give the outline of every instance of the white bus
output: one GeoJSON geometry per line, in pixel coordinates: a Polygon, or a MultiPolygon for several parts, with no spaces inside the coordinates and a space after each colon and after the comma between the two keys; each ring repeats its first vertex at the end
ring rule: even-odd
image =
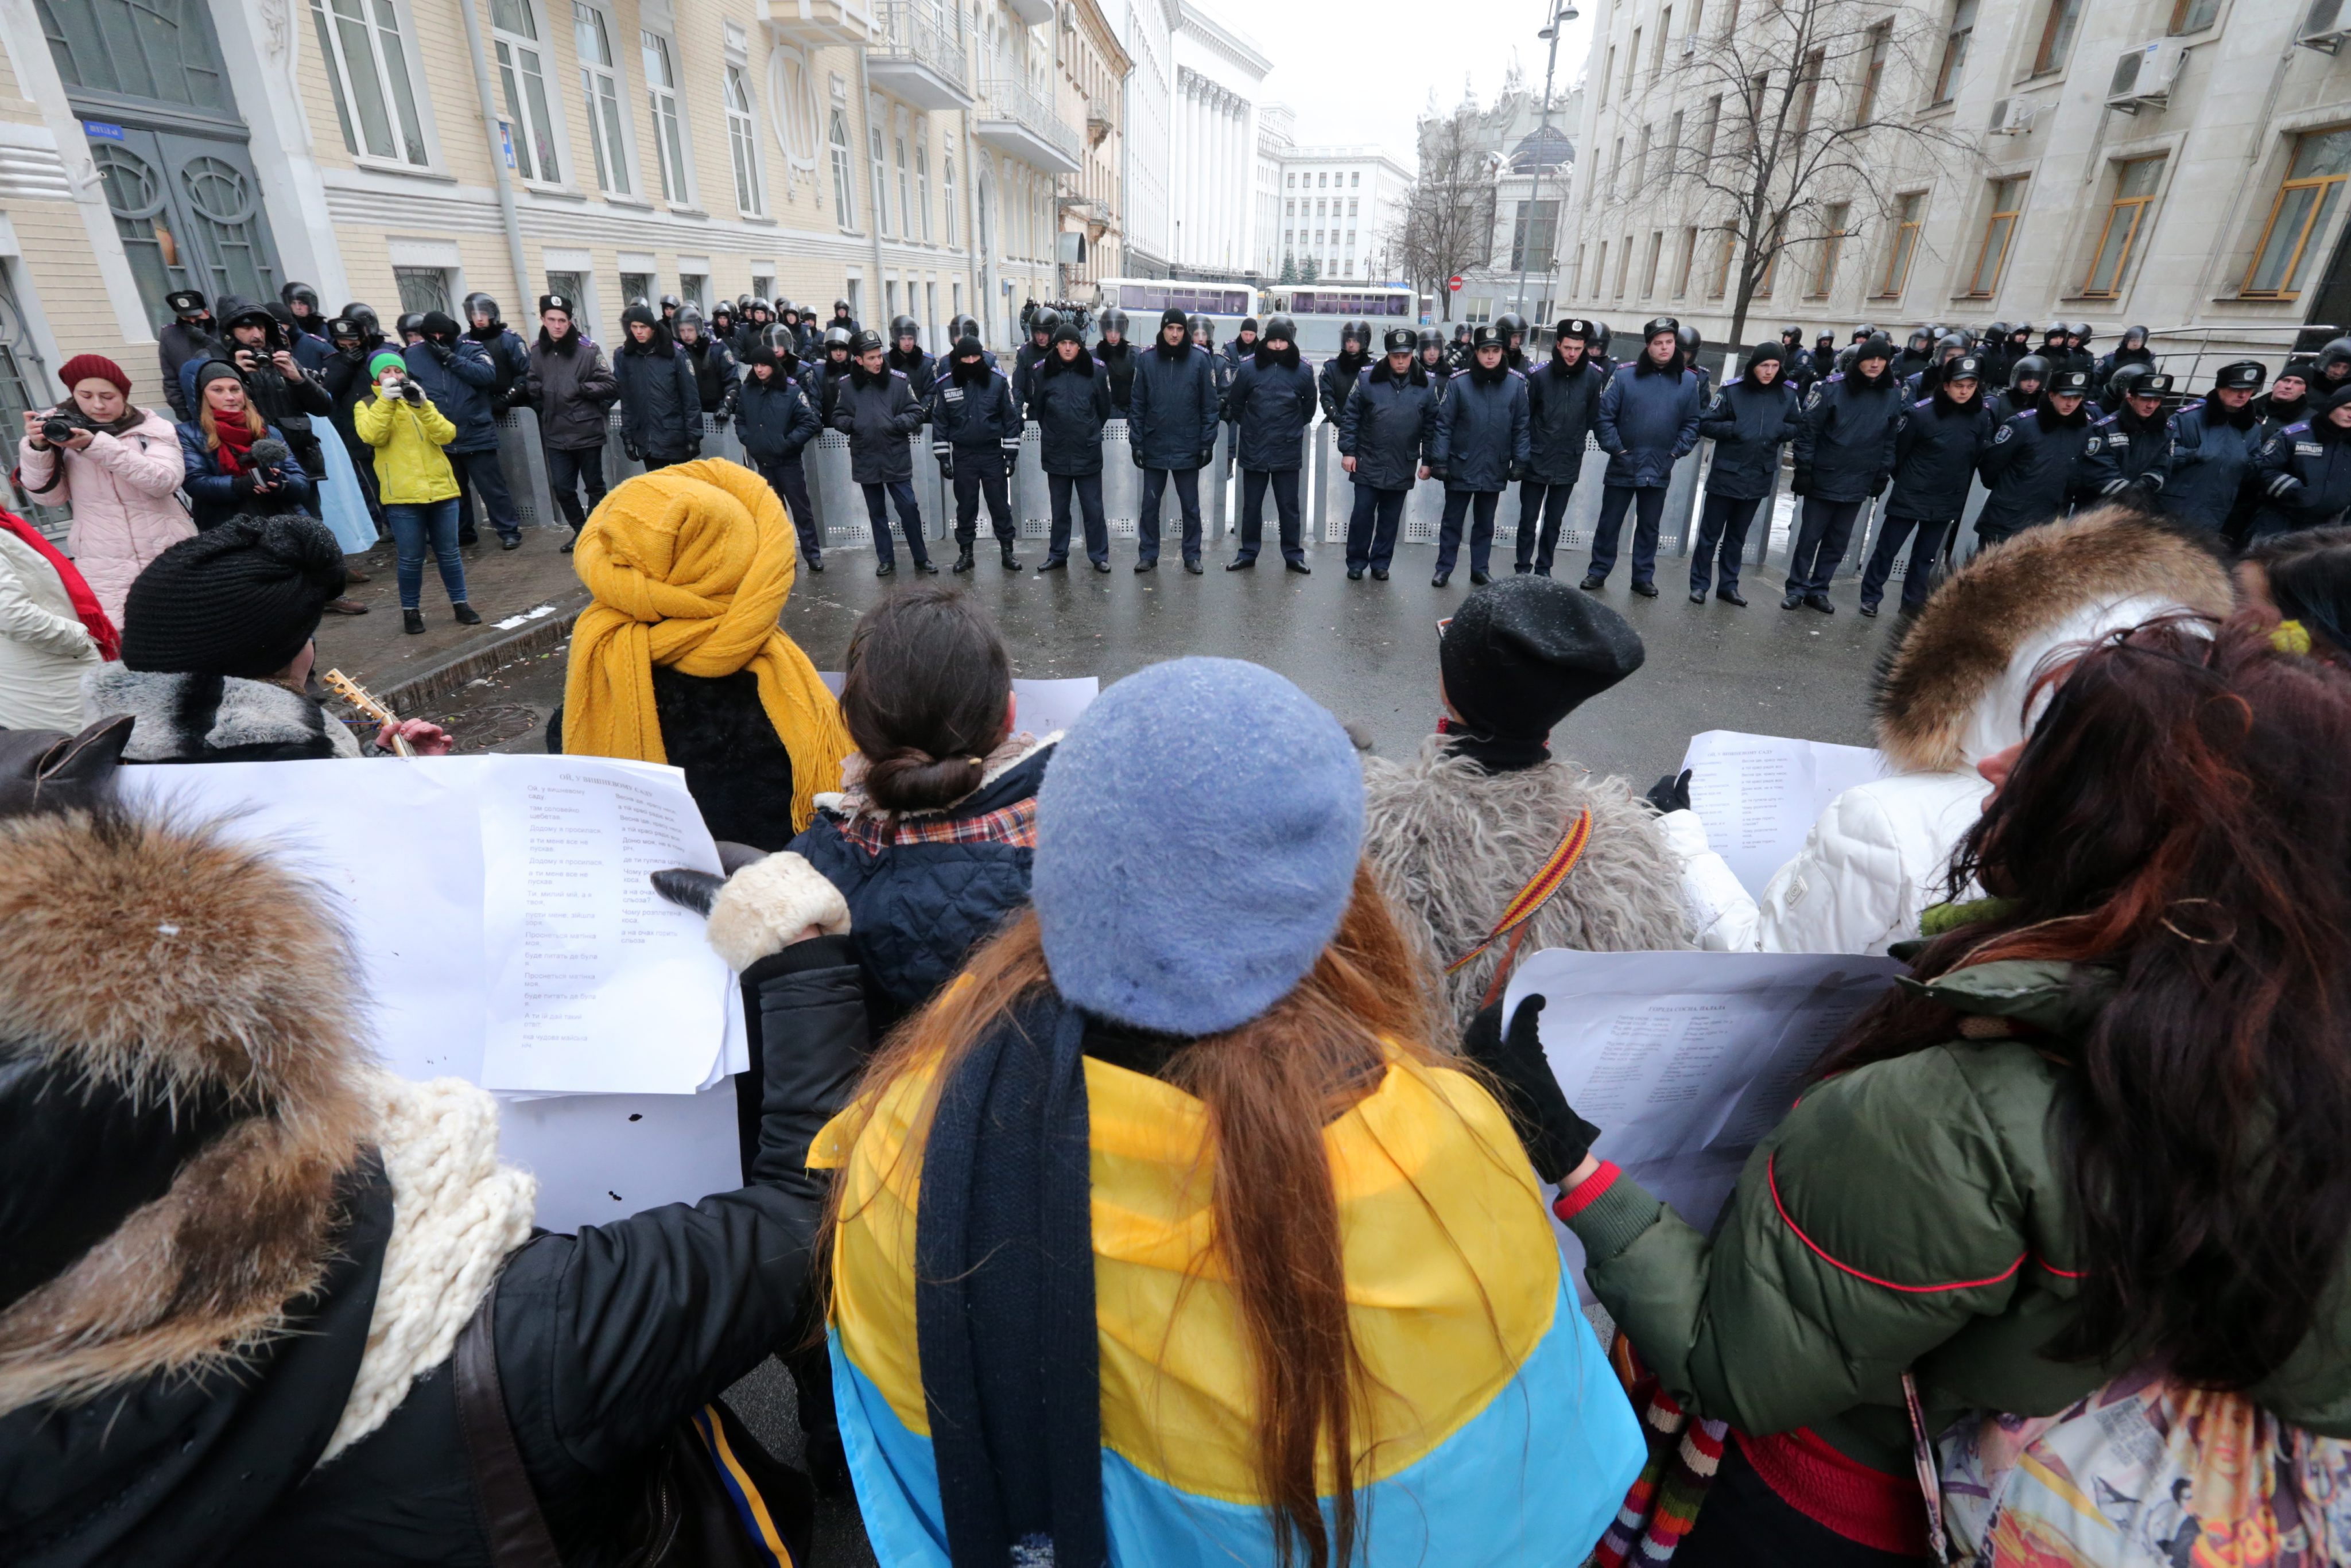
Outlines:
{"type": "Polygon", "coordinates": [[[1110,308],[1124,309],[1129,318],[1128,333],[1131,340],[1147,344],[1157,333],[1162,314],[1172,306],[1189,315],[1206,314],[1216,322],[1216,346],[1219,350],[1233,339],[1243,318],[1262,316],[1262,295],[1250,285],[1170,278],[1108,278],[1097,282],[1093,336],[1099,336],[1101,312],[1110,308]]]}
{"type": "Polygon", "coordinates": [[[1278,286],[1270,291],[1270,312],[1288,313],[1296,323],[1301,352],[1311,360],[1326,359],[1341,351],[1340,331],[1346,319],[1368,320],[1374,337],[1365,350],[1375,357],[1381,350],[1381,339],[1390,328],[1417,328],[1418,298],[1410,287],[1371,284],[1320,283],[1278,286]]]}

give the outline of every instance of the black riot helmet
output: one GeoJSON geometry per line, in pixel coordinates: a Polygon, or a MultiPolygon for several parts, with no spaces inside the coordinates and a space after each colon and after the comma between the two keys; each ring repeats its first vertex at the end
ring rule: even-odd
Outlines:
{"type": "Polygon", "coordinates": [[[2080,345],[2085,347],[2094,340],[2094,329],[2091,323],[2085,320],[2078,320],[2066,328],[2068,337],[2078,340],[2080,345]]]}
{"type": "Polygon", "coordinates": [[[290,309],[298,304],[307,305],[311,317],[318,318],[323,314],[319,297],[312,286],[300,282],[288,282],[280,290],[280,301],[290,309]]]}
{"type": "Polygon", "coordinates": [[[1529,328],[1525,317],[1516,312],[1505,312],[1496,319],[1494,325],[1502,335],[1506,350],[1517,348],[1528,334],[1529,328]]]}
{"type": "Polygon", "coordinates": [[[1947,364],[1949,361],[1968,353],[1970,345],[1967,336],[1957,332],[1947,332],[1936,340],[1932,355],[1933,363],[1947,364]]]}
{"type": "Polygon", "coordinates": [[[763,352],[780,370],[789,374],[797,368],[797,340],[792,329],[778,322],[760,329],[755,340],[752,351],[753,362],[758,362],[758,358],[763,352]]]}
{"type": "Polygon", "coordinates": [[[959,344],[967,337],[977,339],[978,335],[978,323],[967,314],[957,314],[950,319],[948,334],[951,340],[959,344]]]}
{"type": "Polygon", "coordinates": [[[674,312],[683,307],[683,302],[677,295],[664,293],[659,298],[658,304],[661,310],[664,312],[674,312]]]}
{"type": "Polygon", "coordinates": [[[372,307],[361,302],[353,302],[346,305],[340,314],[341,319],[349,321],[364,336],[380,336],[381,331],[380,320],[372,307]]]}
{"type": "Polygon", "coordinates": [[[1123,308],[1112,308],[1103,312],[1098,321],[1104,335],[1114,332],[1118,335],[1121,341],[1125,341],[1129,327],[1129,316],[1123,308]]]}
{"type": "Polygon", "coordinates": [[[895,349],[901,340],[911,337],[916,339],[919,347],[919,325],[911,316],[903,314],[893,318],[891,323],[891,347],[895,349]]]}
{"type": "Polygon", "coordinates": [[[1986,328],[1982,336],[1982,340],[1988,343],[2001,343],[2005,341],[2011,331],[2009,324],[2003,321],[1995,320],[1986,328]]]}
{"type": "Polygon", "coordinates": [[[823,350],[828,357],[837,350],[846,355],[852,348],[852,335],[845,327],[836,326],[827,329],[822,337],[823,350]]]}
{"type": "Polygon", "coordinates": [[[1684,324],[1677,330],[1677,340],[1685,361],[1694,363],[1696,356],[1702,345],[1702,335],[1694,325],[1684,324]]]}
{"type": "Polygon", "coordinates": [[[1278,339],[1294,346],[1297,340],[1295,325],[1291,318],[1285,314],[1275,314],[1266,319],[1261,336],[1263,341],[1269,344],[1278,339]]]}
{"type": "Polygon", "coordinates": [[[1602,355],[1606,355],[1611,340],[1611,332],[1605,321],[1595,319],[1592,324],[1594,335],[1590,341],[1590,350],[1602,355]]]}
{"type": "Polygon", "coordinates": [[[2351,374],[2351,337],[2332,340],[2319,350],[2317,357],[2318,367],[2322,377],[2331,381],[2340,379],[2351,374]]]}
{"type": "Polygon", "coordinates": [[[870,352],[885,349],[885,344],[878,333],[870,329],[862,329],[856,333],[851,341],[850,347],[852,357],[861,358],[870,352]]]}
{"type": "Polygon", "coordinates": [[[2147,347],[2150,337],[2149,329],[2146,326],[2134,324],[2125,329],[2118,346],[2121,350],[2143,349],[2147,347]]]}
{"type": "Polygon", "coordinates": [[[1032,339],[1040,336],[1050,340],[1051,334],[1062,322],[1061,313],[1049,306],[1040,306],[1030,317],[1029,329],[1032,339]]]}
{"type": "Polygon", "coordinates": [[[2011,390],[2018,390],[2028,381],[2045,388],[2050,372],[2050,361],[2044,357],[2036,353],[2024,355],[2018,359],[2011,368],[2010,383],[2011,390]]]}
{"type": "Polygon", "coordinates": [[[475,291],[465,296],[462,306],[468,326],[473,325],[475,316],[486,316],[490,328],[502,326],[501,314],[497,301],[485,292],[475,291]]]}
{"type": "Polygon", "coordinates": [[[1782,329],[1780,336],[1783,344],[1800,344],[1802,337],[1801,326],[1791,324],[1782,329]]]}
{"type": "Polygon", "coordinates": [[[844,298],[838,298],[833,303],[833,311],[835,319],[846,319],[852,314],[849,301],[844,298]]]}
{"type": "Polygon", "coordinates": [[[1922,356],[1928,355],[1934,344],[1935,338],[1928,329],[1923,327],[1910,332],[1906,346],[1907,351],[1922,356]]]}
{"type": "Polygon", "coordinates": [[[1446,345],[1446,339],[1442,330],[1433,326],[1420,328],[1417,336],[1418,348],[1424,351],[1434,350],[1441,352],[1446,345]]]}
{"type": "Polygon", "coordinates": [[[1871,323],[1865,322],[1858,325],[1851,335],[1849,341],[1853,343],[1863,342],[1872,337],[1879,335],[1879,329],[1871,323]]]}
{"type": "Polygon", "coordinates": [[[1371,352],[1374,340],[1371,324],[1365,319],[1351,319],[1343,322],[1341,329],[1342,348],[1343,351],[1346,340],[1353,338],[1357,345],[1357,351],[1368,356],[1371,352]]]}
{"type": "Polygon", "coordinates": [[[769,300],[754,295],[742,308],[746,316],[754,316],[762,312],[773,314],[773,308],[769,300]]]}
{"type": "Polygon", "coordinates": [[[404,339],[412,334],[422,335],[425,312],[407,311],[397,317],[394,329],[401,338],[404,339]]]}
{"type": "Polygon", "coordinates": [[[2119,400],[2135,394],[2147,378],[2157,373],[2149,364],[2133,361],[2119,366],[2109,379],[2105,390],[2109,398],[2119,400]]]}
{"type": "Polygon", "coordinates": [[[2029,321],[2021,321],[2011,326],[2008,330],[2008,336],[2012,346],[2027,346],[2035,329],[2029,321]]]}
{"type": "Polygon", "coordinates": [[[697,307],[688,305],[680,308],[671,321],[672,329],[682,334],[684,328],[692,327],[698,338],[703,334],[705,324],[703,314],[697,307]]]}
{"type": "Polygon", "coordinates": [[[1212,347],[1215,341],[1216,325],[1212,318],[1204,313],[1196,313],[1189,319],[1188,330],[1190,340],[1204,347],[1212,347]]]}

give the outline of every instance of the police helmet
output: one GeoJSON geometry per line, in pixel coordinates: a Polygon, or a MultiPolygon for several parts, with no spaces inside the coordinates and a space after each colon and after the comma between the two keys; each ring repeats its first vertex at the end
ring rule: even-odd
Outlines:
{"type": "Polygon", "coordinates": [[[1269,317],[1264,323],[1261,337],[1268,344],[1277,340],[1295,345],[1297,340],[1295,324],[1290,317],[1286,314],[1275,314],[1269,317]]]}
{"type": "Polygon", "coordinates": [[[2123,331],[2118,346],[2123,349],[2142,348],[2146,346],[2150,337],[2149,329],[2143,325],[2135,324],[2128,327],[2123,331]]]}
{"type": "Polygon", "coordinates": [[[689,304],[679,308],[672,324],[674,329],[682,329],[691,325],[698,333],[705,327],[705,319],[700,309],[689,304]]]}
{"type": "Polygon", "coordinates": [[[851,314],[851,308],[850,302],[844,298],[837,298],[833,303],[833,311],[836,318],[846,317],[851,314]]]}
{"type": "Polygon", "coordinates": [[[1529,329],[1528,322],[1523,316],[1516,312],[1505,312],[1496,319],[1494,325],[1505,337],[1506,344],[1510,337],[1514,336],[1523,340],[1529,329]]]}
{"type": "Polygon", "coordinates": [[[967,314],[957,314],[952,318],[949,326],[949,338],[958,344],[967,336],[977,338],[977,322],[967,314]]]}
{"type": "Polygon", "coordinates": [[[355,302],[347,304],[340,314],[342,319],[348,321],[364,335],[381,334],[380,319],[372,308],[363,303],[355,302]]]}
{"type": "Polygon", "coordinates": [[[1032,314],[1029,320],[1029,329],[1031,335],[1043,334],[1049,337],[1062,323],[1062,317],[1059,311],[1049,306],[1040,306],[1032,314]]]}
{"type": "Polygon", "coordinates": [[[852,341],[852,335],[845,327],[836,326],[828,329],[823,334],[822,342],[824,350],[829,355],[834,350],[850,350],[852,341]]]}
{"type": "Polygon", "coordinates": [[[2118,367],[2108,380],[2106,390],[2110,397],[2125,397],[2139,394],[2143,382],[2156,373],[2151,366],[2138,362],[2130,362],[2118,367]]]}
{"type": "Polygon", "coordinates": [[[2337,364],[2351,364],[2351,336],[2331,340],[2321,349],[2316,356],[2318,366],[2323,374],[2337,364]]]}
{"type": "Polygon", "coordinates": [[[397,333],[403,338],[413,333],[422,335],[424,312],[408,311],[397,317],[395,327],[397,333]]]}
{"type": "Polygon", "coordinates": [[[919,339],[919,325],[910,315],[900,314],[892,319],[890,334],[893,347],[900,340],[909,337],[919,339]]]}
{"type": "Polygon", "coordinates": [[[1129,329],[1129,317],[1127,312],[1122,308],[1113,308],[1102,313],[1099,319],[1099,325],[1104,333],[1116,332],[1123,341],[1129,329]]]}
{"type": "Polygon", "coordinates": [[[1216,334],[1216,324],[1213,319],[1205,313],[1196,313],[1189,319],[1188,330],[1190,338],[1195,341],[1204,345],[1213,345],[1216,334]]]}
{"type": "Polygon", "coordinates": [[[659,307],[664,310],[675,310],[682,308],[683,302],[677,295],[664,293],[659,297],[659,307]]]}
{"type": "Polygon", "coordinates": [[[1783,343],[1791,340],[1802,342],[1802,330],[1800,325],[1792,324],[1782,328],[1780,336],[1783,343]]]}
{"type": "Polygon", "coordinates": [[[2012,325],[2009,329],[2009,335],[2011,340],[2022,339],[2029,339],[2035,329],[2030,322],[2021,321],[2012,325]]]}
{"type": "Polygon", "coordinates": [[[1445,347],[1447,340],[1444,332],[1434,325],[1419,329],[1417,336],[1418,346],[1423,351],[1433,348],[1441,351],[1445,347]]]}
{"type": "Polygon", "coordinates": [[[2045,388],[2046,395],[2054,396],[2085,397],[2090,390],[2090,373],[2075,368],[2055,372],[2045,388]]]}
{"type": "Polygon", "coordinates": [[[742,308],[746,314],[762,311],[773,312],[773,307],[768,299],[753,295],[742,308]]]}
{"type": "Polygon", "coordinates": [[[1651,319],[1644,325],[1642,333],[1645,343],[1662,334],[1674,335],[1678,341],[1680,324],[1674,317],[1661,317],[1651,319]]]}
{"type": "Polygon", "coordinates": [[[755,297],[746,291],[737,297],[735,302],[735,313],[739,314],[747,313],[755,297]]]}
{"type": "Polygon", "coordinates": [[[1470,340],[1470,349],[1474,351],[1489,346],[1507,350],[1507,340],[1498,324],[1489,323],[1476,326],[1472,329],[1470,340]]]}
{"type": "Polygon", "coordinates": [[[1925,329],[1932,339],[1938,340],[1943,337],[1949,335],[1951,329],[1945,324],[1939,321],[1931,321],[1926,325],[1925,329]]]}
{"type": "Polygon", "coordinates": [[[885,345],[878,333],[870,329],[862,329],[855,334],[851,342],[851,350],[853,357],[862,357],[870,352],[884,349],[885,345]]]}
{"type": "Polygon", "coordinates": [[[1947,386],[1952,382],[1965,380],[1981,382],[1984,361],[1971,354],[1963,354],[1945,365],[1942,382],[1947,386]]]}
{"type": "Polygon", "coordinates": [[[320,314],[321,307],[316,290],[308,283],[290,282],[280,287],[280,301],[289,308],[298,302],[308,304],[313,315],[320,314]]]}
{"type": "Polygon", "coordinates": [[[1878,328],[1871,323],[1865,322],[1855,328],[1849,340],[1855,343],[1862,342],[1872,337],[1880,335],[1878,328]]]}
{"type": "Polygon", "coordinates": [[[755,340],[756,347],[767,349],[778,365],[789,369],[796,363],[798,344],[796,336],[791,329],[778,322],[761,329],[755,340]]]}
{"type": "Polygon", "coordinates": [[[714,325],[723,321],[730,322],[735,319],[737,312],[735,307],[722,299],[713,307],[710,312],[710,319],[714,325]]]}
{"type": "Polygon", "coordinates": [[[1677,335],[1678,347],[1685,359],[1693,360],[1702,346],[1702,335],[1695,326],[1686,324],[1678,329],[1677,335]]]}
{"type": "Polygon", "coordinates": [[[1343,348],[1346,340],[1352,338],[1358,343],[1360,352],[1368,353],[1374,340],[1370,323],[1366,319],[1348,319],[1342,324],[1341,334],[1343,348]]]}
{"type": "Polygon", "coordinates": [[[1928,353],[1934,345],[1935,338],[1929,329],[1922,327],[1910,333],[1906,345],[1907,351],[1922,355],[1928,353]]]}
{"type": "Polygon", "coordinates": [[[1945,333],[1938,338],[1934,345],[1933,357],[1937,362],[1947,362],[1951,357],[1967,354],[1970,346],[1967,338],[1960,333],[1945,333]]]}
{"type": "Polygon", "coordinates": [[[2215,388],[2258,392],[2266,380],[2266,368],[2258,361],[2240,361],[2222,366],[2215,372],[2215,388]]]}
{"type": "Polygon", "coordinates": [[[1590,341],[1591,349],[1604,355],[1611,342],[1611,330],[1604,320],[1594,319],[1592,323],[1593,331],[1596,334],[1590,341]]]}
{"type": "Polygon", "coordinates": [[[2006,322],[1995,320],[1986,328],[1983,335],[1985,340],[1993,341],[2003,340],[2008,337],[2011,329],[2006,322]]]}
{"type": "Polygon", "coordinates": [[[1411,328],[1391,328],[1384,335],[1384,350],[1389,354],[1414,352],[1417,346],[1418,335],[1411,328]]]}
{"type": "Polygon", "coordinates": [[[2050,362],[2044,356],[2036,353],[2021,356],[2011,368],[2010,383],[2011,390],[2019,388],[2027,381],[2045,386],[2050,373],[2050,362]]]}
{"type": "Polygon", "coordinates": [[[2079,339],[2082,344],[2086,345],[2094,339],[2094,329],[2092,324],[2085,320],[2078,320],[2067,327],[2067,335],[2079,339]]]}

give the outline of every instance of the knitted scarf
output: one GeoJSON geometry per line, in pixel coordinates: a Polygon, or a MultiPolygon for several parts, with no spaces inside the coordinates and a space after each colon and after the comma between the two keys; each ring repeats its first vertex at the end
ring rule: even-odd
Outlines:
{"type": "Polygon", "coordinates": [[[40,532],[16,515],[0,508],[0,528],[14,535],[42,557],[57,574],[78,617],[89,632],[104,661],[111,662],[120,659],[120,634],[79,570],[40,532]]]}
{"type": "Polygon", "coordinates": [[[1082,1058],[1084,1017],[1050,993],[1024,1008],[972,1051],[943,1088],[923,1155],[914,1263],[917,1343],[950,1559],[960,1568],[1102,1568],[1109,1557],[1101,1482],[1101,1398],[1091,1209],[1089,1118],[1082,1058]]]}
{"type": "Polygon", "coordinates": [[[796,831],[810,823],[816,793],[837,784],[841,762],[852,748],[835,702],[807,656],[777,625],[796,571],[796,538],[776,494],[755,472],[727,461],[709,459],[647,473],[614,488],[585,526],[574,554],[575,570],[594,597],[575,623],[565,687],[564,750],[573,753],[666,762],[651,679],[654,664],[706,678],[753,669],[763,709],[785,747],[792,767],[791,819],[796,831]]]}
{"type": "Polygon", "coordinates": [[[216,418],[214,423],[217,444],[215,448],[224,469],[231,475],[243,474],[250,465],[250,448],[260,436],[240,417],[216,418]]]}

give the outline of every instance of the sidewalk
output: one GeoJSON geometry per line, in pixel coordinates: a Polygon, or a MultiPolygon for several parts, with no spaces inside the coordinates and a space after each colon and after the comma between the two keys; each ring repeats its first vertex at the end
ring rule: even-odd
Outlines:
{"type": "Polygon", "coordinates": [[[422,635],[408,636],[402,629],[392,548],[382,542],[357,561],[372,580],[351,588],[348,596],[370,608],[365,616],[328,615],[317,632],[318,669],[340,669],[396,711],[413,715],[444,702],[470,681],[501,666],[552,649],[567,638],[571,622],[589,597],[559,547],[569,528],[525,527],[521,549],[500,550],[495,533],[484,528],[480,544],[463,549],[470,603],[485,619],[479,627],[462,627],[453,620],[437,574],[428,559],[421,601],[427,628],[422,635]]]}

